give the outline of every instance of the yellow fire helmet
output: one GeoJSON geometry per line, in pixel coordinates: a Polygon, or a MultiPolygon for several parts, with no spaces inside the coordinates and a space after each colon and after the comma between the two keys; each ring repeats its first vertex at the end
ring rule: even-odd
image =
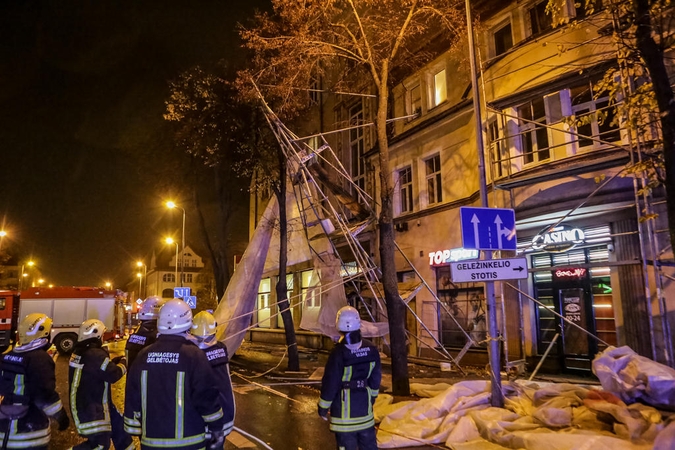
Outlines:
{"type": "Polygon", "coordinates": [[[25,345],[37,339],[49,337],[52,326],[52,319],[46,315],[41,313],[30,313],[19,323],[18,327],[19,341],[21,345],[25,345]]]}
{"type": "Polygon", "coordinates": [[[205,338],[216,334],[217,323],[214,316],[207,311],[202,311],[194,316],[191,330],[191,334],[197,337],[205,338]]]}

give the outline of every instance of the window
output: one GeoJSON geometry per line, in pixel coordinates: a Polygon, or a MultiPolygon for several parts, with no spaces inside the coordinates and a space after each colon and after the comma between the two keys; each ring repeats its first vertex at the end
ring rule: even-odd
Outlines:
{"type": "Polygon", "coordinates": [[[350,120],[348,126],[353,127],[349,131],[351,162],[351,176],[353,181],[360,189],[365,190],[365,163],[364,154],[365,140],[363,122],[364,124],[363,108],[361,102],[350,108],[349,113],[350,120]]]}
{"type": "Polygon", "coordinates": [[[614,106],[609,105],[609,101],[607,96],[593,91],[593,83],[589,82],[585,84],[571,89],[572,109],[577,121],[576,131],[578,134],[578,146],[580,150],[586,150],[600,147],[605,143],[620,141],[621,136],[618,124],[613,124],[614,118],[614,106]]]}
{"type": "Polygon", "coordinates": [[[163,282],[174,283],[175,283],[176,279],[174,274],[172,273],[166,273],[168,274],[164,274],[162,278],[163,282]]]}
{"type": "Polygon", "coordinates": [[[193,281],[193,274],[191,273],[185,273],[187,274],[183,274],[185,284],[186,283],[192,283],[193,281]]]}
{"type": "Polygon", "coordinates": [[[513,47],[513,41],[512,34],[511,23],[509,22],[494,32],[493,36],[494,40],[495,52],[495,56],[501,55],[513,47]]]}
{"type": "Polygon", "coordinates": [[[426,160],[425,163],[427,187],[428,203],[430,205],[440,203],[442,200],[441,166],[440,163],[440,155],[435,156],[426,160]]]}
{"type": "Polygon", "coordinates": [[[320,89],[319,80],[317,79],[312,79],[310,86],[309,95],[311,104],[317,104],[319,103],[320,89]]]}
{"type": "Polygon", "coordinates": [[[442,69],[434,74],[433,79],[433,91],[432,96],[433,102],[433,106],[437,106],[443,102],[447,99],[447,91],[446,74],[446,70],[442,69]]]}
{"type": "Polygon", "coordinates": [[[197,261],[196,259],[192,259],[191,262],[191,266],[193,267],[197,267],[197,261]]]}
{"type": "Polygon", "coordinates": [[[519,119],[519,134],[521,138],[521,148],[524,164],[529,164],[548,160],[550,156],[548,133],[547,128],[537,124],[546,124],[546,114],[543,96],[522,105],[517,108],[519,119]]]}
{"type": "Polygon", "coordinates": [[[417,115],[421,114],[422,107],[421,96],[421,88],[419,83],[411,87],[407,92],[407,103],[408,107],[407,114],[412,115],[417,114],[417,115]]]}
{"type": "Polygon", "coordinates": [[[528,10],[528,12],[531,28],[531,35],[536,36],[552,29],[552,17],[546,13],[546,7],[549,1],[545,0],[539,3],[538,3],[528,10]]]}
{"type": "MultiPolygon", "coordinates": [[[[287,290],[286,293],[288,301],[288,306],[291,313],[291,317],[295,322],[294,305],[298,300],[293,298],[294,282],[294,274],[287,274],[286,277],[287,290]]],[[[278,328],[284,328],[281,306],[277,303],[278,306],[277,325],[278,328]]],[[[281,299],[277,299],[278,302],[281,299]]]]}
{"type": "Polygon", "coordinates": [[[271,278],[265,278],[260,281],[257,302],[257,327],[270,328],[270,304],[271,282],[271,278]]]}
{"type": "Polygon", "coordinates": [[[488,134],[490,145],[492,163],[494,170],[494,177],[503,177],[503,172],[502,149],[504,144],[501,140],[498,122],[496,119],[492,119],[488,124],[488,134]]]}
{"type": "Polygon", "coordinates": [[[312,308],[321,306],[321,299],[319,287],[314,279],[315,286],[312,285],[314,274],[314,270],[308,270],[301,273],[301,297],[305,307],[309,307],[312,308]]]}
{"type": "Polygon", "coordinates": [[[400,204],[400,213],[413,212],[413,195],[412,172],[411,167],[407,167],[399,171],[399,182],[400,204]]]}

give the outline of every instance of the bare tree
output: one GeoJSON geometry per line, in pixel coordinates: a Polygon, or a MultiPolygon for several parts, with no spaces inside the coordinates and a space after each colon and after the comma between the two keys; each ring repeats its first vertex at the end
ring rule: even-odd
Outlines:
{"type": "Polygon", "coordinates": [[[275,104],[281,114],[291,114],[303,105],[304,98],[297,95],[298,88],[308,88],[315,77],[334,80],[336,89],[348,87],[354,90],[373,90],[376,94],[375,119],[380,182],[379,247],[383,286],[390,330],[393,389],[395,395],[407,395],[409,391],[405,324],[406,306],[399,296],[394,258],[393,197],[394,185],[390,168],[387,126],[389,115],[393,71],[412,69],[429,60],[433,53],[425,51],[419,42],[445,41],[444,49],[455,47],[464,28],[464,4],[449,0],[273,0],[273,14],[258,13],[255,25],[241,31],[246,46],[254,52],[252,75],[261,84],[274,86],[266,90],[265,95],[277,100],[275,104]]]}

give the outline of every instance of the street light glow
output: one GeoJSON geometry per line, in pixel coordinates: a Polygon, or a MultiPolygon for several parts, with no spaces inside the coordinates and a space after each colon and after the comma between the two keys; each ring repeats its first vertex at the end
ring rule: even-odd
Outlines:
{"type": "Polygon", "coordinates": [[[171,209],[176,208],[177,206],[175,202],[171,201],[167,201],[166,204],[167,207],[171,209]]]}
{"type": "Polygon", "coordinates": [[[105,282],[105,287],[109,289],[110,289],[112,285],[111,286],[111,282],[105,282]]]}
{"type": "Polygon", "coordinates": [[[170,237],[166,237],[168,238],[165,238],[165,243],[169,245],[171,245],[175,243],[174,239],[170,237]]]}
{"type": "Polygon", "coordinates": [[[0,230],[0,238],[5,237],[7,234],[8,233],[4,230],[0,230]]]}

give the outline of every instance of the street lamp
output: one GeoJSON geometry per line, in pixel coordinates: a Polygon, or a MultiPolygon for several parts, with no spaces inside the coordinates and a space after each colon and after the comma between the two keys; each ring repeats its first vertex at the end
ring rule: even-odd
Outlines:
{"type": "Polygon", "coordinates": [[[183,287],[183,271],[184,261],[183,261],[185,254],[185,225],[186,213],[185,209],[179,206],[173,201],[167,201],[166,206],[170,209],[179,208],[182,212],[182,243],[181,264],[181,269],[180,286],[183,287]]]}
{"type": "Polygon", "coordinates": [[[105,282],[105,285],[106,289],[110,290],[111,286],[112,286],[111,282],[105,282]]]}
{"type": "Polygon", "coordinates": [[[4,238],[7,234],[8,233],[4,230],[0,230],[0,249],[2,245],[2,242],[4,238]]]}
{"type": "Polygon", "coordinates": [[[145,298],[145,297],[147,293],[147,266],[141,261],[137,261],[136,264],[139,269],[142,267],[143,269],[143,273],[144,287],[139,294],[141,295],[141,298],[145,298]]]}
{"type": "Polygon", "coordinates": [[[22,290],[23,280],[24,278],[28,277],[28,273],[25,273],[24,270],[26,265],[30,268],[34,266],[35,264],[36,263],[31,260],[23,264],[22,263],[21,270],[21,274],[20,274],[18,290],[20,291],[22,290]]]}
{"type": "Polygon", "coordinates": [[[142,285],[143,275],[140,271],[139,273],[138,271],[137,276],[139,280],[139,297],[142,298],[142,285]]]}
{"type": "Polygon", "coordinates": [[[169,237],[168,237],[166,238],[165,239],[165,243],[169,245],[175,244],[176,265],[175,266],[175,279],[177,282],[178,270],[178,243],[173,238],[169,237]]]}

